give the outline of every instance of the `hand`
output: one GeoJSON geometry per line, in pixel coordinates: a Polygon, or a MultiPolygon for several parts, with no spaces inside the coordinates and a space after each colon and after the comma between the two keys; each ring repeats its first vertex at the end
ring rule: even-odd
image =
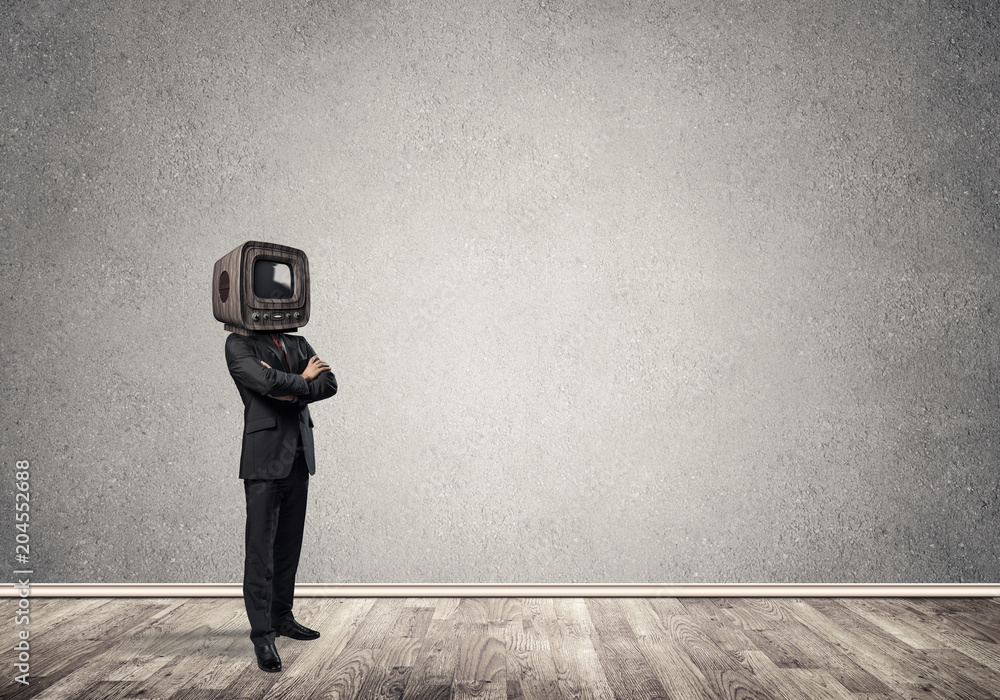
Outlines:
{"type": "Polygon", "coordinates": [[[306,368],[300,375],[307,381],[311,381],[324,371],[330,371],[330,367],[326,362],[319,360],[318,356],[315,355],[310,358],[306,368]]]}
{"type": "MultiPolygon", "coordinates": [[[[288,395],[276,396],[269,394],[267,394],[268,397],[279,400],[284,401],[294,401],[295,397],[292,395],[288,395]]],[[[265,361],[261,360],[261,364],[270,369],[271,367],[265,361]]]]}

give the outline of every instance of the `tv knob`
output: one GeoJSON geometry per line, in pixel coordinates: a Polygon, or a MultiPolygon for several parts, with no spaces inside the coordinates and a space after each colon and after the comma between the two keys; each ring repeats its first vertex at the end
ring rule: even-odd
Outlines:
{"type": "Polygon", "coordinates": [[[263,318],[265,321],[269,319],[269,314],[265,313],[263,316],[263,318]]]}
{"type": "Polygon", "coordinates": [[[296,311],[293,315],[295,320],[299,320],[301,317],[301,316],[300,312],[296,311]]]}
{"type": "Polygon", "coordinates": [[[260,314],[256,312],[254,312],[252,316],[253,321],[259,321],[260,319],[260,314]]]}

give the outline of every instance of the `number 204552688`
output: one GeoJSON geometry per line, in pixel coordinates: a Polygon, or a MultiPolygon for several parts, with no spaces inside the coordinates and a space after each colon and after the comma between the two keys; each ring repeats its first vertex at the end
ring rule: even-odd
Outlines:
{"type": "MultiPolygon", "coordinates": [[[[26,557],[29,555],[29,539],[28,530],[30,519],[30,476],[28,460],[18,460],[15,464],[15,504],[16,554],[26,557]]],[[[17,560],[22,561],[19,555],[17,560]]]]}

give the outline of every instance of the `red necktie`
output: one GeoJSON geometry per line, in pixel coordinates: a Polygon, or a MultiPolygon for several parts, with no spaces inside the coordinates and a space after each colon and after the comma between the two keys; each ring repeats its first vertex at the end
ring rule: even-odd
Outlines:
{"type": "Polygon", "coordinates": [[[287,353],[285,352],[284,348],[281,343],[277,334],[272,334],[271,336],[276,345],[281,349],[286,361],[286,365],[290,370],[290,363],[288,359],[287,353]]]}

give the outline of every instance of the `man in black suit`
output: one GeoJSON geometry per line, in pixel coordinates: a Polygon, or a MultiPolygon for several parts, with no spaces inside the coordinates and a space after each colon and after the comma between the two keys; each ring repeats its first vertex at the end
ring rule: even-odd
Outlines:
{"type": "Polygon", "coordinates": [[[279,672],[282,667],[274,642],[276,635],[305,640],[318,638],[320,633],[300,625],[292,615],[295,578],[301,549],[309,476],[316,473],[311,418],[307,404],[333,396],[337,390],[336,377],[302,336],[260,333],[252,335],[229,334],[224,348],[229,370],[244,404],[244,429],[239,477],[244,480],[247,507],[246,550],[243,590],[258,666],[267,672],[279,672]]]}

